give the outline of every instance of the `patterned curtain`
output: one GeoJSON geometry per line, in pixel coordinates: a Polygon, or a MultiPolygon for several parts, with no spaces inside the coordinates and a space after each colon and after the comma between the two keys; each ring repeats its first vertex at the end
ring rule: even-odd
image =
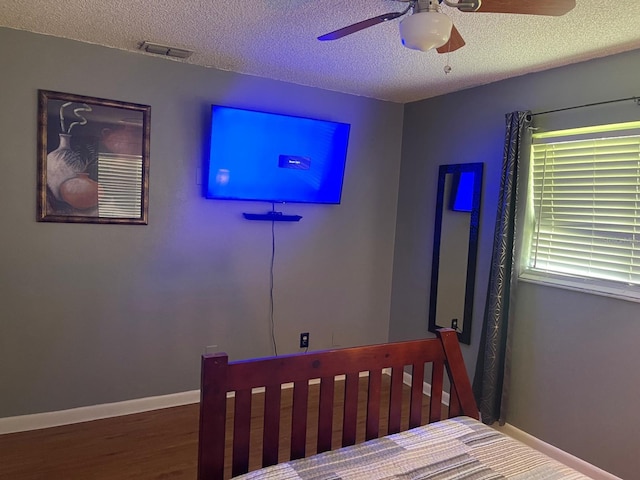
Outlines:
{"type": "Polygon", "coordinates": [[[508,396],[510,361],[510,306],[515,290],[515,276],[516,223],[519,179],[522,169],[520,158],[523,144],[531,119],[530,112],[514,112],[506,115],[506,134],[500,192],[494,237],[494,241],[487,297],[483,321],[481,339],[473,384],[473,388],[480,411],[483,422],[489,425],[497,421],[504,425],[508,396]]]}

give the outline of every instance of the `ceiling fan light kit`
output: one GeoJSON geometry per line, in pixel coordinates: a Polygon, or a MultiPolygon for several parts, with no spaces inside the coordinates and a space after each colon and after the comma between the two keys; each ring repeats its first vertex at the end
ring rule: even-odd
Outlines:
{"type": "Polygon", "coordinates": [[[441,46],[447,43],[450,37],[453,24],[451,20],[447,15],[437,12],[425,11],[412,14],[404,18],[400,23],[399,27],[402,43],[405,47],[416,50],[427,51],[441,46]]]}

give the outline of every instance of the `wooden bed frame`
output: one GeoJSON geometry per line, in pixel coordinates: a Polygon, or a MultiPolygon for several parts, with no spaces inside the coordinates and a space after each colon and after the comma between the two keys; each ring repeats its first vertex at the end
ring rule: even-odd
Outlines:
{"type": "Polygon", "coordinates": [[[353,445],[356,441],[356,424],[359,378],[363,372],[369,373],[365,428],[365,440],[380,437],[381,378],[384,371],[390,373],[388,424],[385,430],[388,434],[400,432],[404,374],[406,367],[411,367],[410,399],[408,429],[441,420],[445,368],[450,382],[448,418],[464,415],[479,419],[478,411],[459,346],[456,332],[450,329],[437,331],[437,338],[230,362],[224,353],[203,355],[202,362],[198,471],[198,480],[222,480],[225,472],[225,447],[227,443],[227,392],[234,392],[231,452],[227,452],[227,459],[231,457],[231,475],[235,476],[248,472],[252,390],[264,387],[264,423],[262,443],[262,466],[278,464],[280,432],[280,414],[282,390],[293,385],[291,431],[282,434],[291,438],[290,460],[306,457],[307,428],[309,421],[307,409],[310,380],[320,381],[317,433],[317,453],[332,450],[335,378],[344,375],[344,409],[342,425],[342,446],[353,445]],[[431,364],[431,385],[429,418],[422,419],[422,405],[425,364],[431,364]]]}

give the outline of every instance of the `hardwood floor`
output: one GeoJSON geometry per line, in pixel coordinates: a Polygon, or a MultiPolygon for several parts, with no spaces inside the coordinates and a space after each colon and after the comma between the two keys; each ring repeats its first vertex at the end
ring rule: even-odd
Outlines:
{"type": "Polygon", "coordinates": [[[13,480],[52,479],[58,480],[144,479],[196,479],[198,416],[199,410],[196,404],[58,427],[0,436],[0,480],[13,480]]]}
{"type": "MultiPolygon", "coordinates": [[[[0,480],[40,480],[167,479],[196,479],[199,405],[196,404],[34,431],[0,435],[0,480]]],[[[260,440],[262,433],[262,394],[256,394],[252,411],[251,452],[250,469],[260,468],[260,440]]],[[[335,394],[336,402],[333,445],[339,445],[342,416],[341,408],[343,387],[338,381],[335,394]]],[[[280,432],[287,432],[290,428],[291,391],[284,391],[282,401],[283,417],[280,432]]],[[[312,386],[309,399],[309,425],[317,416],[317,387],[312,386]]],[[[358,443],[364,439],[364,408],[359,408],[358,443]]],[[[315,452],[314,436],[316,432],[311,428],[307,438],[308,452],[315,452]]],[[[288,454],[287,435],[281,439],[280,457],[283,461],[288,454]]],[[[359,399],[362,407],[366,398],[366,379],[361,379],[359,399]]],[[[383,401],[381,409],[381,432],[386,433],[386,406],[383,401]]],[[[403,411],[403,429],[408,424],[408,406],[403,411]]],[[[423,419],[428,418],[428,403],[423,400],[423,419]]],[[[231,401],[227,416],[233,413],[231,401]]],[[[388,380],[383,384],[388,391],[388,380]]]]}

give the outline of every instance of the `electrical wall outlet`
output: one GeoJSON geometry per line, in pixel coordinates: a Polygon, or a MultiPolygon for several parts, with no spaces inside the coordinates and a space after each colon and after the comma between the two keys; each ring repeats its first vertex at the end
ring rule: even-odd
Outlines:
{"type": "Polygon", "coordinates": [[[309,346],[309,333],[307,332],[300,334],[300,348],[308,348],[309,346]]]}
{"type": "Polygon", "coordinates": [[[458,319],[454,318],[451,322],[451,328],[455,330],[459,329],[458,328],[458,319]]]}

